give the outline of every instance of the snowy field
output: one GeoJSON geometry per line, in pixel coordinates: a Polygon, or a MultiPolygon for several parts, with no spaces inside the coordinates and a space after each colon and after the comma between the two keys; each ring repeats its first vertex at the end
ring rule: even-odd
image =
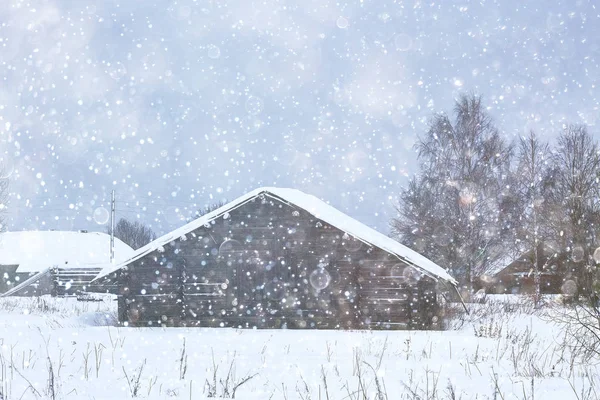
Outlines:
{"type": "Polygon", "coordinates": [[[548,306],[534,312],[530,304],[500,298],[483,305],[471,305],[473,313],[467,318],[455,309],[451,329],[443,332],[264,330],[161,328],[115,328],[115,302],[78,302],[74,299],[43,298],[0,298],[0,399],[198,399],[213,398],[266,399],[599,399],[600,374],[594,359],[570,348],[572,340],[556,322],[555,313],[560,313],[563,306],[548,306]]]}

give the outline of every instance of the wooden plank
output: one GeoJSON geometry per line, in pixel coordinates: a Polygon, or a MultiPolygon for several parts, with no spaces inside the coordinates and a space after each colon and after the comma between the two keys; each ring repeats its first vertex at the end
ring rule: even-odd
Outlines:
{"type": "MultiPolygon", "coordinates": [[[[318,220],[307,213],[272,200],[264,202],[257,199],[231,212],[228,219],[219,218],[209,227],[200,227],[183,242],[175,242],[175,246],[165,246],[165,252],[148,255],[134,266],[128,286],[133,299],[143,302],[138,294],[144,287],[147,294],[167,294],[166,302],[181,302],[187,321],[178,314],[167,322],[177,324],[213,324],[229,326],[279,326],[293,322],[306,327],[361,327],[366,317],[363,311],[372,313],[369,324],[386,330],[385,326],[405,326],[413,319],[418,326],[424,320],[416,314],[431,313],[436,304],[424,304],[416,296],[424,294],[431,289],[420,289],[414,285],[407,285],[394,269],[402,265],[398,259],[384,251],[362,243],[358,246],[350,246],[344,233],[318,220]],[[333,280],[328,287],[317,295],[307,279],[322,259],[327,265],[333,280]],[[238,240],[244,251],[219,252],[219,245],[227,239],[238,240]],[[255,308],[258,303],[277,311],[275,315],[263,314],[255,308]],[[282,284],[281,292],[266,286],[276,280],[282,284]],[[301,310],[308,310],[309,314],[300,318],[295,313],[299,305],[301,310]],[[293,299],[294,307],[281,303],[280,297],[293,299]],[[233,300],[246,307],[242,311],[234,309],[232,305],[233,300]],[[174,255],[174,248],[179,248],[180,254],[174,255]],[[247,316],[246,309],[250,309],[253,315],[247,316]],[[170,263],[174,268],[165,268],[166,263],[170,263]],[[147,289],[153,282],[155,287],[147,289]]],[[[155,305],[144,303],[147,308],[155,305]]]]}

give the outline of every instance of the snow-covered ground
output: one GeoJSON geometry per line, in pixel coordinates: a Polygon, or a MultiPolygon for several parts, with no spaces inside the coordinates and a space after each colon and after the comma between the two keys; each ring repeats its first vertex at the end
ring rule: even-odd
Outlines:
{"type": "MultiPolygon", "coordinates": [[[[571,342],[553,316],[560,308],[549,306],[534,312],[531,305],[508,299],[488,299],[488,305],[470,305],[473,311],[470,317],[455,316],[450,330],[440,332],[380,331],[253,330],[186,328],[124,328],[115,326],[116,306],[115,301],[89,302],[43,297],[0,299],[0,399],[114,399],[121,398],[166,399],[200,399],[217,397],[249,399],[598,399],[600,374],[593,359],[587,359],[563,345],[571,342]]],[[[452,308],[452,313],[460,314],[459,308],[452,308]]]]}

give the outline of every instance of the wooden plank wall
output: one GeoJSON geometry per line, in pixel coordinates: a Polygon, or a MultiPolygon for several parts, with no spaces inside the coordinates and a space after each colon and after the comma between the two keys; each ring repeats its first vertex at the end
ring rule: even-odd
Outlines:
{"type": "Polygon", "coordinates": [[[269,197],[256,199],[133,263],[121,277],[120,316],[131,325],[270,327],[355,329],[359,328],[402,329],[428,328],[437,312],[435,281],[421,276],[387,252],[358,241],[300,209],[293,208],[269,197]],[[328,275],[331,281],[324,289],[318,285],[326,280],[328,275]]]}
{"type": "Polygon", "coordinates": [[[101,269],[99,268],[54,268],[50,270],[50,274],[52,283],[52,296],[62,297],[75,295],[79,291],[86,291],[89,286],[91,281],[100,273],[101,269]]]}

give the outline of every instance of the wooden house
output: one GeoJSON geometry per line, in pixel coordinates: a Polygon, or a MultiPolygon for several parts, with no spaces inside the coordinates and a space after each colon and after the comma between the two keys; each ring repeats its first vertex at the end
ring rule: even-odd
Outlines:
{"type": "MultiPolygon", "coordinates": [[[[540,290],[542,294],[563,294],[563,284],[569,280],[576,280],[577,270],[583,266],[583,252],[581,248],[581,255],[577,255],[578,249],[567,251],[558,246],[549,243],[539,244],[537,262],[540,273],[540,290]]],[[[535,294],[535,253],[532,249],[525,252],[495,273],[479,279],[479,288],[485,289],[486,293],[495,294],[535,294]]]]}
{"type": "Polygon", "coordinates": [[[425,329],[437,326],[439,310],[437,295],[438,285],[455,286],[455,280],[436,264],[390,238],[364,225],[314,197],[293,189],[259,188],[143,247],[128,261],[107,268],[96,279],[103,287],[118,286],[119,322],[129,326],[218,326],[272,328],[334,328],[425,329]]]}
{"type": "MultiPolygon", "coordinates": [[[[0,296],[14,295],[23,296],[35,296],[49,294],[60,296],[75,294],[76,290],[85,290],[89,283],[109,261],[110,253],[110,236],[104,233],[81,231],[16,231],[0,233],[0,296]]],[[[115,237],[115,254],[117,261],[129,258],[133,253],[133,249],[115,237]]]]}

